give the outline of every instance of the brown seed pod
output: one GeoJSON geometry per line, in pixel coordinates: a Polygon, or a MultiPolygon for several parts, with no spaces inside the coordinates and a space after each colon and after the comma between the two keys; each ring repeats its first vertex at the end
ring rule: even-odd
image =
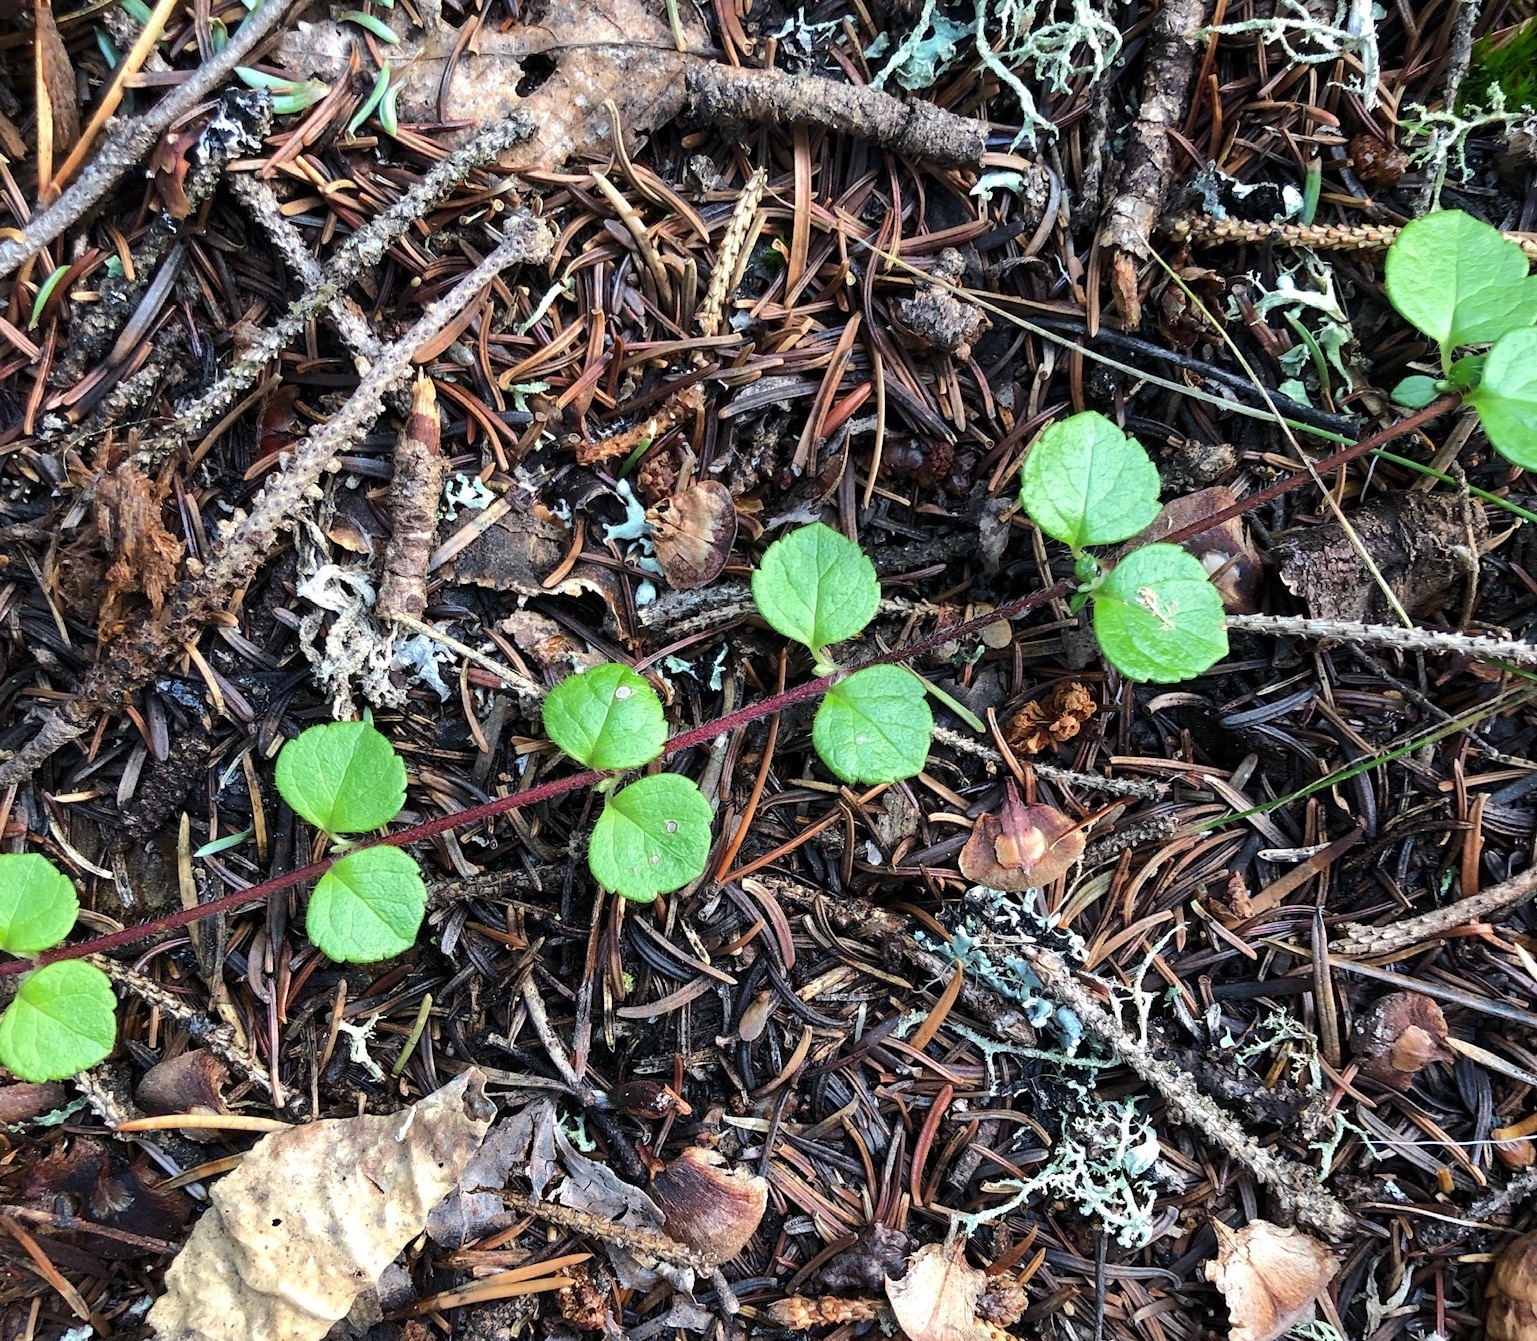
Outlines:
{"type": "Polygon", "coordinates": [[[1083,853],[1085,842],[1082,828],[1062,812],[1046,805],[1023,805],[1013,781],[1008,782],[1004,805],[995,813],[984,814],[978,820],[958,859],[960,873],[969,880],[996,890],[1017,891],[1045,886],[1062,876],[1083,853]]]}
{"type": "Polygon", "coordinates": [[[1218,1256],[1205,1263],[1205,1275],[1225,1296],[1230,1316],[1230,1341],[1274,1341],[1292,1328],[1315,1317],[1315,1302],[1336,1270],[1336,1260],[1324,1244],[1294,1229],[1282,1228],[1263,1220],[1254,1220],[1235,1232],[1218,1220],[1212,1222],[1218,1238],[1218,1256]]]}
{"type": "Polygon", "coordinates": [[[1362,133],[1350,139],[1349,150],[1354,170],[1364,184],[1375,187],[1390,187],[1396,185],[1407,169],[1408,159],[1403,151],[1372,134],[1362,133]]]}
{"type": "Polygon", "coordinates": [[[1497,1260],[1485,1292],[1487,1341],[1533,1341],[1537,1336],[1537,1233],[1529,1233],[1509,1244],[1497,1260]]]}
{"type": "Polygon", "coordinates": [[[668,1163],[652,1180],[650,1193],[665,1214],[664,1231],[716,1264],[727,1262],[743,1249],[757,1229],[767,1208],[767,1181],[741,1168],[731,1170],[717,1152],[692,1146],[668,1163]]]}
{"type": "Polygon", "coordinates": [[[1432,1062],[1452,1062],[1456,1056],[1444,1043],[1449,1033],[1441,1008],[1431,997],[1415,992],[1398,992],[1385,995],[1357,1020],[1352,1035],[1352,1050],[1362,1074],[1398,1090],[1407,1090],[1416,1073],[1432,1062]]]}

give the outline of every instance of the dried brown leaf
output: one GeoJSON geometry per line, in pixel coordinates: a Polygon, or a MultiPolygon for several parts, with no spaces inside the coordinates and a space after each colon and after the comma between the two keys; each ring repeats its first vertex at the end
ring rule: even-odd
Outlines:
{"type": "Polygon", "coordinates": [[[1445,1044],[1449,1029],[1440,1006],[1426,994],[1406,991],[1391,993],[1381,998],[1357,1019],[1352,1035],[1352,1050],[1362,1073],[1397,1090],[1407,1090],[1415,1074],[1432,1062],[1452,1063],[1456,1056],[1445,1044]]]}
{"type": "Polygon", "coordinates": [[[98,619],[98,638],[105,644],[142,614],[133,598],[142,594],[148,600],[151,617],[161,614],[166,592],[175,580],[185,545],[170,534],[161,523],[159,494],[150,481],[129,462],[124,462],[96,483],[94,521],[109,562],[98,619]]]}
{"type": "Polygon", "coordinates": [[[493,1112],[479,1072],[473,1069],[401,1113],[317,1122],[263,1138],[210,1194],[213,1203],[166,1274],[167,1293],[155,1304],[148,1319],[165,1341],[239,1341],[258,1336],[274,1341],[316,1341],[346,1314],[357,1296],[374,1285],[395,1256],[424,1229],[430,1209],[454,1188],[465,1166],[482,1141],[493,1112]]]}
{"type": "Polygon", "coordinates": [[[1230,1317],[1230,1341],[1272,1341],[1315,1316],[1315,1303],[1337,1268],[1334,1256],[1324,1244],[1299,1231],[1256,1219],[1235,1232],[1219,1221],[1212,1222],[1218,1238],[1218,1255],[1205,1264],[1206,1277],[1225,1295],[1230,1317]]]}
{"type": "MultiPolygon", "coordinates": [[[[677,51],[661,7],[638,0],[551,0],[524,6],[526,21],[505,31],[481,26],[459,51],[461,31],[442,23],[424,30],[409,23],[399,7],[385,16],[402,38],[390,51],[391,65],[403,75],[398,110],[402,121],[436,123],[442,119],[480,126],[522,111],[533,117],[539,133],[508,151],[500,163],[511,171],[558,170],[570,157],[611,153],[611,126],[602,104],[615,100],[626,136],[642,135],[673,119],[685,103],[684,55],[677,51]]],[[[280,43],[277,59],[287,70],[332,81],[345,76],[358,30],[327,21],[299,23],[280,43]]],[[[688,46],[698,51],[708,39],[692,5],[678,6],[688,46]]]]}
{"type": "Polygon", "coordinates": [[[647,512],[647,521],[652,525],[657,558],[669,583],[677,590],[692,590],[707,585],[724,569],[737,533],[737,516],[730,490],[718,481],[706,480],[686,487],[647,512]]]}

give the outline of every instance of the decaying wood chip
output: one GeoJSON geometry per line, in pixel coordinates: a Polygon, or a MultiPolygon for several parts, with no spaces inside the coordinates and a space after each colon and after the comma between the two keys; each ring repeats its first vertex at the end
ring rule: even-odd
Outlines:
{"type": "Polygon", "coordinates": [[[1325,1245],[1299,1231],[1256,1219],[1235,1232],[1217,1219],[1212,1222],[1218,1238],[1218,1255],[1205,1264],[1206,1276],[1223,1292],[1230,1314],[1230,1341],[1272,1341],[1314,1317],[1316,1301],[1337,1269],[1334,1257],[1325,1245]]]}
{"type": "Polygon", "coordinates": [[[81,128],[74,70],[48,0],[34,0],[33,8],[39,57],[52,117],[53,152],[57,162],[70,152],[79,138],[81,128]]]}
{"type": "Polygon", "coordinates": [[[441,431],[433,382],[426,374],[417,375],[410,412],[396,446],[389,497],[392,531],[386,549],[375,611],[382,622],[403,615],[419,620],[426,606],[427,566],[435,544],[437,503],[443,487],[445,464],[440,442],[441,431]]]}
{"type": "Polygon", "coordinates": [[[166,1341],[239,1341],[258,1336],[273,1341],[316,1341],[346,1314],[357,1296],[374,1285],[394,1257],[425,1228],[428,1211],[454,1188],[468,1160],[481,1143],[494,1112],[479,1072],[473,1069],[399,1114],[319,1121],[263,1138],[211,1192],[212,1204],[165,1275],[167,1291],[149,1313],[149,1322],[166,1341]]]}
{"type": "Polygon", "coordinates": [[[931,274],[932,282],[921,283],[918,295],[898,301],[895,313],[899,331],[919,349],[935,349],[954,354],[960,361],[969,358],[973,342],[992,325],[982,309],[951,292],[951,288],[959,284],[964,274],[965,260],[956,248],[945,248],[937,255],[931,274]]]}
{"type": "MultiPolygon", "coordinates": [[[[1482,506],[1471,506],[1455,494],[1403,493],[1372,500],[1348,514],[1357,539],[1407,612],[1418,615],[1445,598],[1458,579],[1465,581],[1490,542],[1482,506]]],[[[1285,587],[1305,602],[1312,617],[1373,623],[1388,617],[1388,606],[1363,562],[1354,542],[1337,520],[1279,538],[1273,552],[1285,587]]]]}

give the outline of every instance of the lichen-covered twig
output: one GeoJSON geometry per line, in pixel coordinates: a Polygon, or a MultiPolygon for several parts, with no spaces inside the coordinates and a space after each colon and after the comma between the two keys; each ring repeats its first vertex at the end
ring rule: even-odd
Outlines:
{"type": "MultiPolygon", "coordinates": [[[[1229,219],[1220,220],[1200,215],[1185,215],[1172,220],[1165,226],[1168,234],[1177,241],[1188,240],[1205,246],[1273,243],[1296,248],[1339,251],[1386,251],[1401,231],[1396,226],[1377,224],[1346,225],[1324,224],[1305,225],[1293,222],[1270,222],[1229,219]]],[[[1503,236],[1521,247],[1531,261],[1537,262],[1537,235],[1507,232],[1503,236]]]]}
{"type": "Polygon", "coordinates": [[[208,425],[226,412],[280,352],[301,334],[308,320],[327,308],[366,267],[378,265],[394,240],[476,169],[486,165],[500,153],[533,133],[533,124],[527,116],[514,116],[487,126],[438,163],[398,200],[340,245],[323,270],[321,282],[311,287],[233,363],[212,387],[182,408],[173,423],[144,446],[139,455],[142,462],[153,463],[189,439],[196,439],[208,425]]]}
{"type": "Polygon", "coordinates": [[[1260,1146],[1227,1111],[1197,1089],[1189,1074],[1170,1062],[1157,1058],[1146,1043],[1134,1037],[1114,1014],[1099,1003],[1059,956],[1037,947],[1020,947],[1020,951],[1041,981],[1044,992],[1069,1009],[1113,1051],[1115,1057],[1160,1094],[1174,1117],[1195,1129],[1252,1174],[1257,1181],[1275,1193],[1297,1218],[1336,1240],[1350,1233],[1354,1220],[1348,1209],[1321,1185],[1316,1175],[1305,1166],[1260,1146]]]}
{"type": "Polygon", "coordinates": [[[1423,942],[1476,922],[1484,922],[1501,913],[1505,913],[1537,896],[1537,866],[1523,871],[1510,879],[1478,893],[1420,915],[1378,927],[1349,922],[1340,928],[1340,935],[1329,944],[1331,957],[1361,958],[1397,955],[1423,942]]]}
{"type": "Polygon", "coordinates": [[[414,353],[438,336],[488,282],[509,265],[542,261],[554,243],[546,226],[525,211],[509,219],[504,241],[442,297],[431,303],[408,333],[384,351],[340,410],[293,447],[284,470],[260,491],[248,515],[238,514],[227,526],[201,574],[182,579],[169,595],[163,620],[136,625],[111,642],[74,697],[45,716],[40,733],[0,766],[0,788],[23,780],[58,747],[82,734],[100,710],[117,706],[161,670],[171,651],[196,638],[207,618],[247,584],[336,455],[350,447],[381,413],[386,392],[409,376],[414,353]]]}
{"type": "Polygon", "coordinates": [[[978,167],[986,146],[984,123],[949,112],[921,99],[904,101],[871,87],[846,84],[814,76],[789,76],[778,70],[749,69],[691,57],[685,67],[685,82],[693,114],[724,126],[746,123],[822,126],[839,133],[861,137],[894,154],[951,166],[978,167]]]}
{"type": "Polygon", "coordinates": [[[266,0],[260,8],[243,20],[223,50],[200,66],[142,116],[115,125],[100,149],[78,178],[50,208],[33,218],[24,228],[20,238],[0,240],[0,279],[7,275],[85,215],[111,190],[123,174],[149,152],[163,132],[183,118],[215,89],[237,65],[248,64],[255,48],[280,25],[295,0],[266,0]]]}
{"type": "MultiPolygon", "coordinates": [[[[257,176],[245,174],[231,174],[230,189],[266,234],[289,268],[307,291],[319,288],[327,282],[323,270],[309,250],[300,231],[281,211],[281,202],[269,184],[257,176]]],[[[327,311],[339,336],[355,356],[357,371],[361,375],[379,356],[383,346],[355,302],[345,294],[337,294],[327,306],[327,311]]]]}
{"type": "Polygon", "coordinates": [[[1521,665],[1537,665],[1537,645],[1520,639],[1497,638],[1446,631],[1362,624],[1350,621],[1308,618],[1299,616],[1229,615],[1226,620],[1229,629],[1273,635],[1335,640],[1349,644],[1361,644],[1388,647],[1404,651],[1464,655],[1487,661],[1506,661],[1521,665]]]}

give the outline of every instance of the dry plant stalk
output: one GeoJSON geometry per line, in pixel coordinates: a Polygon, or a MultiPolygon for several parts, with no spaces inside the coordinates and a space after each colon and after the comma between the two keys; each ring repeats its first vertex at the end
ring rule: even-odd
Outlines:
{"type": "Polygon", "coordinates": [[[1507,912],[1537,895],[1537,867],[1531,867],[1498,885],[1440,908],[1380,928],[1349,922],[1340,928],[1340,936],[1329,945],[1330,957],[1360,959],[1393,956],[1431,939],[1472,923],[1486,921],[1499,914],[1507,912]]]}
{"type": "Polygon", "coordinates": [[[1519,665],[1537,665],[1537,645],[1521,639],[1501,638],[1442,631],[1368,624],[1344,620],[1252,614],[1228,615],[1227,624],[1230,629],[1275,635],[1327,639],[1354,645],[1365,644],[1433,654],[1458,654],[1489,661],[1509,661],[1519,665]]]}
{"type": "MultiPolygon", "coordinates": [[[[1168,234],[1177,241],[1191,241],[1205,245],[1252,245],[1260,243],[1274,243],[1297,248],[1345,251],[1386,251],[1396,239],[1400,230],[1394,225],[1370,224],[1349,225],[1319,224],[1305,225],[1293,222],[1270,222],[1229,219],[1219,220],[1199,215],[1180,216],[1167,225],[1168,234]]],[[[1537,261],[1537,239],[1528,233],[1506,232],[1502,236],[1522,247],[1529,260],[1537,261]]]]}
{"type": "Polygon", "coordinates": [[[576,460],[581,464],[589,465],[626,456],[638,447],[654,441],[695,414],[704,404],[704,390],[702,384],[695,382],[669,395],[654,413],[633,426],[592,442],[578,443],[575,449],[576,460]]]}
{"type": "Polygon", "coordinates": [[[392,531],[384,555],[383,571],[375,611],[382,622],[403,614],[419,620],[427,605],[427,570],[435,539],[437,502],[443,488],[445,468],[435,390],[431,378],[422,372],[417,377],[409,415],[396,446],[389,497],[392,531]]]}
{"type": "Polygon", "coordinates": [[[701,334],[711,338],[719,333],[727,300],[739,281],[738,277],[745,264],[748,242],[756,232],[754,225],[767,179],[767,173],[760,168],[751,175],[737,201],[718,249],[704,301],[698,312],[697,319],[701,334]]]}

